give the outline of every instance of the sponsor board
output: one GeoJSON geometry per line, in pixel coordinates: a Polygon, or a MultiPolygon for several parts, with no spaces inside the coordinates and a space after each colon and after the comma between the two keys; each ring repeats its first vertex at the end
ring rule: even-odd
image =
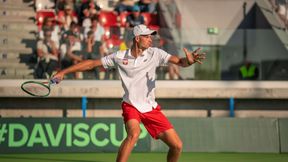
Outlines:
{"type": "MultiPolygon", "coordinates": [[[[122,118],[47,118],[0,118],[0,153],[19,152],[113,152],[117,151],[122,142],[125,138],[127,136],[122,118]]],[[[134,151],[150,151],[150,137],[144,126],[141,123],[141,131],[138,142],[135,146],[134,151]]]]}

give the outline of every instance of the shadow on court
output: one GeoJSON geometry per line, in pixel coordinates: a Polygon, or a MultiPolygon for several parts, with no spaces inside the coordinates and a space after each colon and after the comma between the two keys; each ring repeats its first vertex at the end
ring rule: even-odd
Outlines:
{"type": "Polygon", "coordinates": [[[96,160],[97,161],[92,160],[94,161],[88,160],[82,160],[78,159],[80,160],[64,159],[55,159],[47,157],[48,158],[40,157],[26,157],[16,156],[18,157],[8,155],[2,156],[0,154],[0,161],[2,161],[1,159],[11,160],[15,160],[15,162],[18,161],[16,162],[21,162],[21,160],[29,160],[42,161],[57,162],[105,162],[107,161],[102,161],[96,160]]]}

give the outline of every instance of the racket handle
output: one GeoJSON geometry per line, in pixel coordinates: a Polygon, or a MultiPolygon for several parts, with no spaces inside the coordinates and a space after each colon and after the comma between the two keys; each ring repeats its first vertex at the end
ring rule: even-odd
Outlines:
{"type": "Polygon", "coordinates": [[[50,80],[50,83],[53,84],[58,84],[59,83],[59,79],[55,78],[54,78],[50,80]]]}

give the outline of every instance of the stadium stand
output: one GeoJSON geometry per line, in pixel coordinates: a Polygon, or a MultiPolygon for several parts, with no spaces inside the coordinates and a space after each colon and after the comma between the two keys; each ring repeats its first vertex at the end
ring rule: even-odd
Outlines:
{"type": "MultiPolygon", "coordinates": [[[[266,30],[264,36],[268,38],[270,32],[274,32],[272,37],[279,37],[281,42],[278,42],[284,44],[286,49],[278,48],[277,57],[271,61],[267,54],[263,54],[265,58],[260,58],[260,52],[255,51],[253,62],[259,64],[260,70],[260,80],[282,80],[287,78],[286,69],[287,57],[282,60],[282,53],[287,51],[287,45],[283,42],[287,42],[288,37],[284,30],[286,20],[282,22],[277,21],[286,10],[284,1],[273,0],[257,1],[247,3],[247,16],[250,13],[259,13],[255,18],[264,23],[255,24],[251,26],[252,23],[250,19],[244,19],[242,23],[242,17],[239,17],[240,12],[229,11],[239,16],[232,21],[232,16],[222,14],[228,12],[228,9],[224,8],[223,13],[218,13],[212,16],[228,16],[224,23],[220,23],[211,18],[205,17],[200,21],[196,15],[195,20],[191,21],[186,20],[189,15],[193,14],[196,8],[188,12],[180,11],[174,6],[186,6],[190,5],[194,8],[196,2],[183,2],[169,3],[169,0],[159,1],[159,12],[153,13],[144,12],[140,14],[144,16],[145,22],[149,27],[159,31],[160,37],[160,43],[156,44],[163,47],[163,36],[168,34],[164,31],[168,31],[169,39],[175,42],[175,45],[182,42],[185,47],[192,47],[194,43],[203,46],[210,45],[214,46],[216,42],[224,46],[217,50],[221,50],[221,58],[232,59],[227,61],[229,63],[221,66],[220,72],[213,71],[218,68],[211,68],[213,74],[218,75],[218,78],[225,80],[236,80],[239,78],[233,77],[236,70],[232,68],[239,64],[236,60],[241,60],[240,56],[236,57],[225,57],[230,54],[225,50],[235,43],[235,39],[240,39],[238,32],[245,28],[252,28],[254,33],[261,33],[257,28],[262,28],[266,30]],[[213,25],[226,30],[228,22],[233,21],[228,28],[235,28],[222,34],[214,35],[216,41],[212,42],[206,31],[201,29],[201,32],[196,31],[198,27],[202,28],[213,25]],[[263,64],[268,64],[275,67],[269,68],[278,71],[277,76],[267,76],[267,68],[263,64]],[[185,22],[190,22],[181,25],[182,17],[185,17],[185,22]],[[197,37],[192,35],[197,33],[197,37]],[[190,30],[191,27],[196,30],[190,30]],[[281,63],[281,66],[275,63],[281,63]],[[279,14],[273,14],[274,12],[279,14]]],[[[63,15],[63,11],[59,11],[51,8],[52,4],[45,4],[40,1],[36,1],[35,11],[28,1],[13,1],[5,1],[1,2],[1,23],[2,27],[1,34],[1,51],[0,55],[2,61],[0,70],[1,78],[33,78],[33,74],[35,62],[35,45],[36,39],[35,34],[36,32],[34,22],[40,31],[44,17],[53,17],[58,21],[63,15]],[[17,66],[21,67],[21,70],[14,70],[17,66]],[[16,28],[24,29],[22,32],[16,28]],[[22,53],[20,58],[19,53],[22,53]],[[14,63],[10,64],[11,60],[14,63]]],[[[126,16],[132,12],[123,12],[118,15],[112,10],[113,2],[109,3],[105,1],[99,1],[98,5],[104,7],[98,13],[98,17],[105,30],[105,39],[106,47],[110,47],[114,42],[114,46],[118,45],[121,41],[126,43],[124,35],[124,28],[126,20],[126,16]]],[[[202,77],[198,77],[202,72],[195,78],[193,74],[189,74],[183,70],[179,72],[184,74],[185,78],[201,79],[202,77]]],[[[243,4],[244,1],[240,0],[229,4],[232,8],[234,4],[243,4]]],[[[197,4],[202,6],[207,3],[198,1],[197,4]]],[[[79,17],[78,13],[76,8],[74,15],[79,17]]],[[[219,2],[214,5],[219,6],[223,2],[219,2]]],[[[81,6],[81,4],[75,4],[75,8],[81,6]]],[[[78,37],[83,41],[83,35],[78,37]]],[[[195,13],[205,15],[200,10],[199,13],[195,13]]],[[[66,31],[61,31],[60,36],[66,31]]],[[[274,52],[274,47],[269,49],[274,52]]]]}
{"type": "Polygon", "coordinates": [[[4,78],[15,79],[34,78],[33,73],[33,69],[34,65],[32,57],[33,49],[35,49],[36,40],[35,39],[35,33],[37,33],[37,26],[35,25],[33,20],[35,16],[34,8],[28,4],[22,1],[14,0],[10,0],[8,1],[1,1],[0,4],[1,15],[0,16],[0,24],[1,28],[0,33],[0,79],[6,79],[4,78]]]}
{"type": "MultiPolygon", "coordinates": [[[[63,19],[64,11],[56,9],[55,4],[47,1],[35,0],[37,1],[13,1],[3,1],[1,5],[1,10],[3,10],[1,17],[1,23],[3,28],[1,31],[1,48],[1,61],[3,62],[0,66],[1,78],[35,78],[34,69],[36,69],[37,61],[38,59],[36,53],[36,43],[37,39],[44,39],[38,36],[38,32],[43,31],[42,27],[45,17],[50,17],[55,19],[54,23],[60,27],[58,28],[63,30],[63,24],[59,21],[63,19]],[[16,49],[12,47],[14,43],[19,44],[16,49]],[[23,24],[23,28],[18,27],[19,23],[23,24]],[[16,70],[16,67],[21,67],[21,70],[16,70]],[[9,64],[12,60],[14,64],[9,64]],[[30,5],[34,2],[34,6],[30,5]],[[20,29],[25,29],[21,32],[20,29]],[[17,37],[14,33],[17,33],[17,37]]],[[[107,4],[103,1],[99,1],[99,5],[106,8],[98,12],[98,19],[100,23],[104,28],[105,31],[104,40],[109,53],[114,49],[119,49],[121,44],[126,48],[125,41],[123,39],[123,29],[121,30],[125,25],[126,21],[126,17],[130,12],[121,13],[118,15],[113,11],[111,11],[111,3],[107,4]]],[[[142,13],[145,18],[145,24],[154,29],[158,30],[160,27],[157,14],[147,13],[142,13]]],[[[67,31],[60,31],[58,38],[61,38],[60,43],[65,41],[65,36],[62,35],[67,31]]],[[[80,17],[76,14],[79,9],[73,12],[73,17],[80,17]]],[[[75,2],[74,7],[81,6],[80,2],[75,2]]],[[[80,35],[81,42],[84,41],[82,35],[82,39],[80,35]]],[[[64,30],[68,30],[66,26],[64,30]]]]}

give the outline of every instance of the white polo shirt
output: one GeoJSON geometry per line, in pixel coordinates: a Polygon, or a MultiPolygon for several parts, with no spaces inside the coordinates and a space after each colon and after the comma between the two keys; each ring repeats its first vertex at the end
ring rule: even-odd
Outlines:
{"type": "Polygon", "coordinates": [[[101,60],[104,68],[116,67],[118,70],[125,93],[123,97],[123,101],[127,102],[137,108],[140,112],[144,113],[153,110],[153,108],[157,107],[157,103],[155,100],[155,93],[154,95],[155,88],[156,72],[156,68],[159,66],[167,63],[171,55],[159,48],[150,47],[144,51],[141,56],[135,57],[131,55],[131,51],[130,49],[122,51],[118,51],[110,55],[103,57],[101,60]]]}

